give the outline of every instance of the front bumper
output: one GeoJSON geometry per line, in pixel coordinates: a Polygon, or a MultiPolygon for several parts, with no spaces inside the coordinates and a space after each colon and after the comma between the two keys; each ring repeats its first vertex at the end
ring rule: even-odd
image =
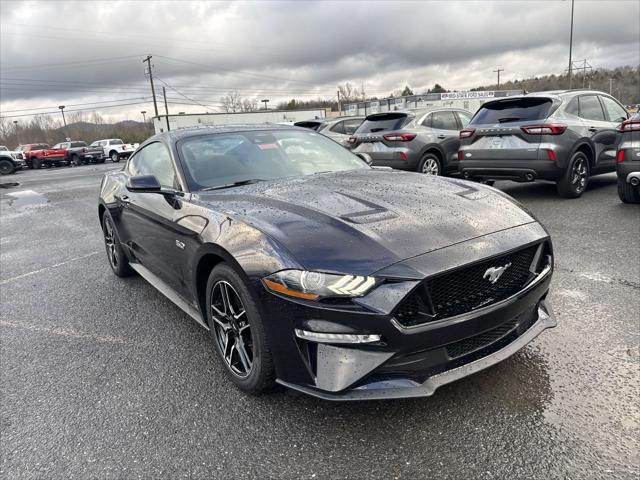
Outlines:
{"type": "Polygon", "coordinates": [[[412,278],[416,280],[383,284],[365,296],[355,300],[350,306],[293,300],[268,292],[259,281],[256,286],[261,294],[265,318],[273,319],[266,323],[272,342],[271,348],[279,384],[322,398],[338,400],[389,398],[430,395],[440,385],[477,371],[479,365],[488,366],[515,352],[543,330],[556,323],[545,299],[551,282],[552,265],[542,271],[521,290],[502,301],[477,308],[461,315],[411,326],[398,325],[394,312],[399,303],[426,278],[513,251],[548,241],[548,235],[538,223],[533,223],[494,233],[421,255],[387,267],[375,274],[387,278],[412,278]],[[296,329],[305,331],[360,336],[368,340],[364,343],[348,345],[305,340],[294,335],[296,329]],[[368,341],[376,336],[380,341],[368,341]],[[467,349],[470,341],[473,349],[467,349]]]}
{"type": "Polygon", "coordinates": [[[490,367],[506,359],[517,352],[533,340],[546,329],[556,327],[557,321],[547,301],[543,299],[537,304],[533,321],[525,318],[510,331],[503,336],[479,351],[475,351],[476,355],[484,350],[491,352],[476,359],[472,355],[469,360],[442,372],[434,374],[421,383],[414,380],[400,377],[380,380],[358,386],[345,392],[335,393],[323,391],[317,389],[278,380],[281,385],[325,400],[344,401],[374,400],[425,397],[433,395],[437,388],[468,376],[490,367]],[[513,340],[505,344],[505,340],[513,340]]]}

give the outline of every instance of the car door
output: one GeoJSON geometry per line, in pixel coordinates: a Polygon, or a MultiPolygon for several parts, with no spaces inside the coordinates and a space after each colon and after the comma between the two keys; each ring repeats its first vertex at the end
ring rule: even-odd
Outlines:
{"type": "Polygon", "coordinates": [[[595,148],[594,172],[600,172],[615,169],[615,152],[617,145],[617,133],[615,129],[616,125],[605,117],[604,109],[598,95],[594,94],[582,95],[578,98],[579,110],[579,116],[585,123],[586,128],[595,148]]]}
{"type": "Polygon", "coordinates": [[[431,114],[431,128],[437,142],[440,146],[444,153],[445,159],[445,163],[442,168],[446,169],[450,165],[452,160],[457,154],[459,146],[459,126],[458,121],[453,111],[449,110],[436,111],[431,114]]]}
{"type": "MultiPolygon", "coordinates": [[[[131,191],[121,192],[120,200],[123,204],[121,219],[122,238],[139,262],[184,296],[187,296],[184,274],[184,248],[192,232],[181,226],[178,222],[184,215],[183,211],[184,199],[179,195],[131,191]]],[[[154,142],[145,146],[129,159],[125,170],[126,176],[154,175],[162,187],[182,192],[182,187],[169,149],[163,142],[154,142]]]]}

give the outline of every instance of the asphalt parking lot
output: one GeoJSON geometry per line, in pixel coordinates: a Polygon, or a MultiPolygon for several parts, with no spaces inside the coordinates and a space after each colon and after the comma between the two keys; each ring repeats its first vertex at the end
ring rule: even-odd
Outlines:
{"type": "Polygon", "coordinates": [[[97,219],[97,194],[103,172],[120,166],[110,164],[23,172],[0,178],[0,183],[16,182],[20,185],[0,189],[0,428],[1,478],[380,478],[638,478],[640,458],[640,207],[619,203],[614,174],[593,178],[589,190],[578,200],[560,200],[552,184],[496,184],[531,209],[552,233],[556,252],[556,270],[550,297],[560,325],[544,333],[520,353],[493,368],[438,390],[432,398],[400,401],[335,404],[284,391],[257,398],[245,397],[226,380],[206,332],[138,276],[120,280],[110,272],[97,219]]]}

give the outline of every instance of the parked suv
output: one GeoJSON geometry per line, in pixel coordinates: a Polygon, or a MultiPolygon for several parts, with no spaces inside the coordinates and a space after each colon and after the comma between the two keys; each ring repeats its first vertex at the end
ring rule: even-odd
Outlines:
{"type": "Polygon", "coordinates": [[[590,176],[615,171],[616,153],[619,137],[616,127],[628,118],[628,114],[621,104],[608,94],[589,90],[570,90],[566,91],[538,92],[522,96],[502,98],[485,103],[474,116],[468,127],[460,132],[461,144],[458,154],[460,172],[465,178],[489,180],[504,179],[519,181],[550,180],[556,182],[559,195],[568,198],[579,197],[585,190],[590,176]]]}
{"type": "Polygon", "coordinates": [[[636,113],[629,119],[623,122],[618,128],[622,138],[617,153],[617,165],[616,169],[618,180],[618,194],[621,200],[625,203],[640,203],[640,113],[636,113]]]}
{"type": "Polygon", "coordinates": [[[0,175],[5,175],[10,174],[27,166],[26,165],[21,152],[17,152],[11,151],[5,146],[0,146],[0,175]]]}
{"type": "Polygon", "coordinates": [[[461,109],[443,108],[433,108],[418,110],[385,112],[368,115],[356,132],[349,140],[350,147],[354,153],[366,153],[371,157],[375,166],[387,166],[404,170],[412,170],[433,175],[441,175],[458,171],[456,157],[459,146],[459,131],[468,124],[472,116],[470,112],[461,109]]]}
{"type": "Polygon", "coordinates": [[[71,163],[77,166],[81,165],[84,163],[104,163],[103,149],[99,147],[93,147],[87,146],[86,142],[80,141],[67,141],[54,145],[54,149],[66,149],[66,159],[71,163]]]}
{"type": "Polygon", "coordinates": [[[365,118],[364,116],[350,116],[346,117],[323,118],[297,122],[293,125],[314,130],[336,141],[344,146],[347,146],[350,136],[354,134],[365,118]]]}

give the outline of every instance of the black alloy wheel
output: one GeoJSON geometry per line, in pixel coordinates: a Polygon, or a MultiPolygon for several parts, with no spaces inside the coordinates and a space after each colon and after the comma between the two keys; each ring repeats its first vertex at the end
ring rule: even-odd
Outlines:
{"type": "Polygon", "coordinates": [[[106,251],[109,262],[112,269],[115,274],[120,277],[125,277],[130,276],[133,272],[125,253],[119,240],[117,233],[114,228],[113,221],[109,213],[105,213],[103,217],[103,232],[106,251]]]}
{"type": "Polygon", "coordinates": [[[275,372],[269,344],[270,343],[258,305],[245,280],[235,269],[224,263],[219,263],[210,273],[206,289],[207,321],[217,355],[223,362],[227,375],[237,387],[249,394],[258,395],[273,389],[275,385],[275,372]]]}
{"type": "Polygon", "coordinates": [[[589,161],[585,154],[581,152],[575,152],[563,177],[558,181],[557,186],[558,193],[563,197],[568,198],[578,198],[583,194],[587,187],[589,176],[589,161]]]}
{"type": "Polygon", "coordinates": [[[14,172],[14,166],[12,162],[8,160],[0,160],[0,175],[5,175],[10,174],[14,172]]]}
{"type": "Polygon", "coordinates": [[[253,341],[251,333],[251,326],[248,319],[246,310],[240,297],[231,284],[221,279],[213,286],[211,297],[212,318],[214,322],[215,336],[227,367],[233,374],[240,378],[245,378],[250,374],[253,363],[253,341]]]}

